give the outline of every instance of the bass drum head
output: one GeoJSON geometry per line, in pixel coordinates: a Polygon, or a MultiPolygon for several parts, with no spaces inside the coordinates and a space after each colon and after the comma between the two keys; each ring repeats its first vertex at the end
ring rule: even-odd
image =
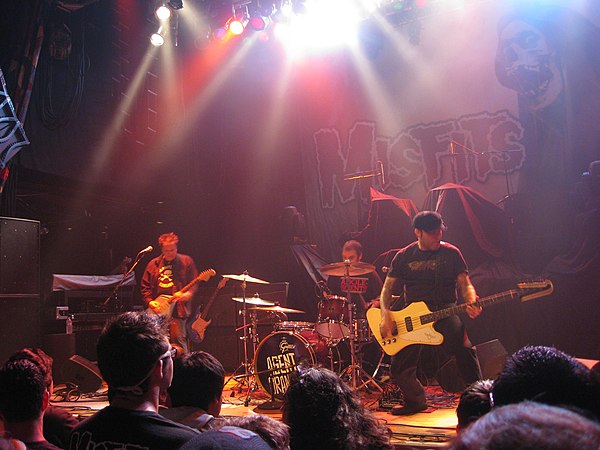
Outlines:
{"type": "Polygon", "coordinates": [[[276,399],[282,400],[289,384],[289,377],[298,365],[311,366],[315,364],[315,354],[309,342],[300,335],[289,332],[274,332],[267,336],[260,344],[255,355],[254,366],[255,374],[260,387],[276,399]]]}

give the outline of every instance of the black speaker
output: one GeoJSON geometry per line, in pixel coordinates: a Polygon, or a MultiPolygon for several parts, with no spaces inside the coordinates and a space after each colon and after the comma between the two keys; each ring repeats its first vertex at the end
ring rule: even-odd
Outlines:
{"type": "Polygon", "coordinates": [[[0,311],[2,311],[2,324],[0,327],[0,363],[4,362],[6,359],[16,351],[26,347],[38,347],[40,343],[41,328],[40,311],[40,301],[39,296],[15,295],[5,297],[0,295],[0,311]]]}
{"type": "MultiPolygon", "coordinates": [[[[241,342],[233,326],[214,326],[211,324],[206,331],[205,337],[202,343],[193,345],[193,350],[202,350],[208,352],[219,360],[227,371],[233,371],[241,364],[243,357],[243,348],[240,353],[241,342]]],[[[252,343],[248,342],[249,352],[251,352],[252,343]]]]}
{"type": "Polygon", "coordinates": [[[102,385],[102,377],[99,370],[95,364],[83,357],[78,355],[72,355],[65,363],[62,368],[61,378],[66,382],[74,383],[82,393],[91,393],[97,391],[102,385]]]}
{"type": "Polygon", "coordinates": [[[39,281],[39,249],[40,245],[39,222],[32,220],[0,217],[0,294],[40,294],[39,281]]]}
{"type": "Polygon", "coordinates": [[[474,346],[480,363],[483,379],[495,379],[501,371],[508,355],[505,348],[498,339],[495,339],[490,341],[474,346]]]}

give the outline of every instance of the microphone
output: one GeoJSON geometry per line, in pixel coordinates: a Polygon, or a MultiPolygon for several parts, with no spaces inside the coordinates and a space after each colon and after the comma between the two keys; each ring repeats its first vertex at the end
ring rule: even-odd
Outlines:
{"type": "Polygon", "coordinates": [[[153,250],[153,246],[149,245],[138,253],[138,255],[141,255],[145,253],[150,252],[153,250]]]}
{"type": "Polygon", "coordinates": [[[382,266],[381,269],[382,272],[384,273],[388,273],[390,271],[390,267],[386,266],[382,266]]]}
{"type": "Polygon", "coordinates": [[[454,145],[454,141],[451,140],[450,145],[451,155],[454,155],[455,154],[454,145]]]}

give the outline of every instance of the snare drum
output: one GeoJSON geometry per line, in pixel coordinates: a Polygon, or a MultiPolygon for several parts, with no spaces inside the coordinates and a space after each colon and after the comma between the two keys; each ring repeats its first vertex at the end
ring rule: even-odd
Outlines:
{"type": "Polygon", "coordinates": [[[339,351],[334,347],[328,347],[326,341],[313,331],[304,331],[300,333],[295,333],[284,331],[270,333],[258,346],[254,360],[254,369],[258,383],[262,389],[278,400],[282,400],[289,383],[289,377],[298,365],[312,366],[318,364],[335,371],[339,372],[340,360],[339,351]]]}
{"type": "Polygon", "coordinates": [[[317,323],[314,328],[320,335],[328,339],[339,340],[346,338],[350,335],[350,329],[346,323],[345,319],[347,314],[346,303],[346,298],[334,295],[330,295],[323,299],[319,303],[319,311],[317,323]]]}

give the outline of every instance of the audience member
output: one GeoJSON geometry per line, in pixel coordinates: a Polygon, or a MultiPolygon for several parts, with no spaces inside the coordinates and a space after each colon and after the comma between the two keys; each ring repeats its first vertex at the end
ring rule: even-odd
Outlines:
{"type": "Polygon", "coordinates": [[[299,366],[298,371],[291,374],[289,387],[284,397],[283,412],[283,420],[290,428],[290,445],[292,450],[311,449],[391,449],[389,432],[369,411],[365,409],[357,395],[332,371],[322,368],[303,368],[299,366]]]}
{"type": "Polygon", "coordinates": [[[588,368],[574,358],[555,348],[540,346],[526,346],[516,352],[508,358],[500,374],[495,381],[492,391],[495,406],[499,406],[516,403],[525,400],[530,400],[551,405],[574,407],[595,415],[596,419],[600,418],[600,390],[599,383],[588,368]]]}
{"type": "Polygon", "coordinates": [[[487,379],[478,381],[469,386],[461,395],[456,411],[458,422],[457,427],[457,431],[464,429],[470,424],[491,410],[494,405],[492,394],[493,382],[492,380],[487,379]]]}
{"type": "Polygon", "coordinates": [[[175,352],[169,343],[166,332],[165,320],[162,316],[136,312],[127,312],[112,319],[107,323],[98,340],[97,349],[99,369],[108,386],[109,405],[78,425],[71,435],[70,449],[113,448],[130,448],[167,449],[178,448],[196,435],[197,431],[167,419],[157,413],[160,399],[165,397],[173,375],[173,357],[175,352]]]}
{"type": "Polygon", "coordinates": [[[583,450],[597,450],[600,446],[600,425],[566,409],[534,402],[526,401],[521,403],[495,408],[477,420],[459,434],[448,447],[449,450],[535,450],[539,449],[552,450],[574,449],[583,450]]]}
{"type": "MultiPolygon", "coordinates": [[[[66,448],[69,444],[69,437],[74,427],[79,423],[78,419],[63,408],[50,404],[44,413],[43,420],[43,434],[47,441],[61,448],[66,448]]],[[[13,354],[8,361],[25,360],[29,360],[38,366],[44,378],[48,392],[52,395],[54,386],[52,377],[53,359],[40,348],[24,348],[13,354]]]]}
{"type": "Polygon", "coordinates": [[[27,449],[24,443],[17,439],[11,438],[7,436],[0,436],[0,450],[25,450],[27,449]]]}
{"type": "Polygon", "coordinates": [[[173,362],[173,380],[168,391],[171,403],[171,408],[160,411],[162,415],[172,420],[202,431],[211,428],[215,418],[219,416],[221,409],[224,380],[224,370],[222,364],[213,356],[206,352],[198,351],[176,358],[173,362]]]}
{"type": "Polygon", "coordinates": [[[219,422],[215,426],[216,429],[226,426],[234,426],[255,432],[273,449],[282,450],[290,450],[290,442],[289,427],[285,424],[279,421],[264,415],[256,414],[251,415],[236,417],[228,417],[219,422]]]}
{"type": "Polygon", "coordinates": [[[50,392],[48,392],[45,379],[37,365],[30,361],[23,360],[9,361],[0,369],[0,414],[3,418],[5,430],[13,437],[24,442],[28,449],[40,449],[55,450],[59,448],[45,440],[43,433],[43,414],[49,403],[50,392]]]}
{"type": "Polygon", "coordinates": [[[252,431],[234,426],[224,426],[223,428],[207,430],[186,443],[182,446],[180,450],[270,450],[271,448],[259,435],[252,431]]]}

